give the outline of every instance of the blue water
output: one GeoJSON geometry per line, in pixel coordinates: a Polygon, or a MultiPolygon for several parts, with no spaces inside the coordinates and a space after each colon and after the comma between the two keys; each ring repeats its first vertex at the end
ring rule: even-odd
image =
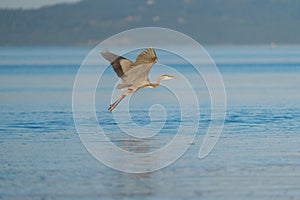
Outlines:
{"type": "MultiPolygon", "coordinates": [[[[80,64],[91,49],[90,48],[32,47],[12,48],[0,47],[0,155],[1,159],[0,178],[0,199],[92,199],[107,198],[118,199],[122,198],[135,199],[181,199],[185,198],[204,199],[300,199],[300,46],[285,46],[272,48],[267,46],[233,47],[215,46],[206,48],[216,63],[224,81],[227,97],[227,113],[224,128],[220,139],[211,153],[204,160],[199,160],[197,156],[206,131],[210,123],[210,108],[209,95],[204,83],[191,81],[199,99],[200,116],[199,127],[196,138],[187,152],[178,160],[170,166],[156,172],[141,174],[130,174],[117,171],[102,164],[87,152],[79,137],[74,125],[72,109],[72,94],[75,77],[80,64]]],[[[111,69],[107,69],[96,91],[96,112],[99,123],[107,133],[112,133],[108,136],[116,145],[129,151],[144,152],[156,150],[170,141],[176,133],[180,122],[180,110],[174,95],[164,88],[140,90],[131,97],[130,104],[132,121],[140,126],[145,126],[151,122],[148,111],[152,104],[160,104],[164,106],[168,114],[163,130],[151,140],[144,141],[132,139],[118,129],[118,125],[114,120],[113,115],[106,110],[111,101],[111,92],[117,79],[111,69]]],[[[193,81],[195,71],[187,64],[169,60],[171,66],[193,81]]],[[[121,118],[125,113],[123,101],[115,111],[121,118]]],[[[161,73],[158,67],[153,67],[150,76],[152,80],[161,73]]],[[[180,90],[180,85],[170,79],[169,85],[180,90]]],[[[128,123],[124,117],[124,127],[128,123]]],[[[183,109],[194,109],[187,106],[183,109]]],[[[157,119],[156,124],[162,120],[157,119]]]]}

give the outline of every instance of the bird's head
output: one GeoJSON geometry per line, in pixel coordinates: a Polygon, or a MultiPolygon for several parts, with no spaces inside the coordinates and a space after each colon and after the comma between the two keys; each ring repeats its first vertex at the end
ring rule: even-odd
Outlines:
{"type": "Polygon", "coordinates": [[[158,78],[161,80],[167,80],[176,78],[176,76],[168,75],[162,75],[158,78]]]}

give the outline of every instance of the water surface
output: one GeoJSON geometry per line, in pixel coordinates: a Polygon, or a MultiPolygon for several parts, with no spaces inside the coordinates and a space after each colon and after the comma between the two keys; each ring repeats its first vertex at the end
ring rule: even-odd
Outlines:
{"type": "MultiPolygon", "coordinates": [[[[207,199],[298,199],[300,195],[300,62],[300,46],[286,46],[273,48],[265,46],[237,47],[220,47],[216,46],[207,48],[222,74],[227,95],[227,114],[221,138],[209,156],[202,160],[197,157],[200,146],[210,122],[210,105],[208,91],[203,82],[194,82],[193,85],[199,98],[200,118],[196,139],[187,152],[176,162],[170,166],[156,172],[144,174],[127,174],[106,167],[91,156],[81,142],[75,128],[72,113],[72,93],[74,80],[81,62],[89,52],[90,48],[46,48],[42,47],[0,48],[0,155],[1,159],[0,178],[0,198],[7,199],[72,199],[76,198],[95,199],[101,198],[162,199],[202,198],[207,199]]],[[[180,122],[180,111],[175,97],[164,88],[141,90],[132,96],[130,101],[132,120],[140,126],[146,126],[150,121],[148,110],[151,105],[159,103],[165,106],[168,115],[165,127],[157,136],[147,141],[130,138],[119,130],[111,114],[105,110],[111,101],[111,92],[117,79],[112,70],[108,69],[100,83],[96,95],[96,109],[99,122],[114,143],[120,147],[135,152],[147,152],[161,147],[170,141],[176,133],[180,122]]],[[[170,61],[170,66],[184,74],[192,80],[194,71],[187,64],[170,61]]],[[[150,75],[152,80],[162,73],[156,65],[150,75]]],[[[125,111],[121,105],[116,111],[121,117],[125,111]]],[[[180,90],[180,85],[171,82],[167,83],[180,90]]],[[[187,106],[183,109],[194,109],[187,106]]]]}

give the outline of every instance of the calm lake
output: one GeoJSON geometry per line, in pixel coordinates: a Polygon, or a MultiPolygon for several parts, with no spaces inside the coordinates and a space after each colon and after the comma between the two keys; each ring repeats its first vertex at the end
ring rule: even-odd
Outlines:
{"type": "MultiPolygon", "coordinates": [[[[110,199],[192,199],[300,199],[300,46],[210,46],[206,48],[216,64],[223,78],[227,98],[226,117],[222,134],[217,144],[211,153],[201,161],[198,157],[199,149],[210,123],[211,110],[209,92],[203,81],[195,81],[195,70],[187,64],[176,60],[161,52],[157,52],[158,59],[166,62],[168,66],[179,72],[189,80],[199,100],[200,117],[196,138],[186,153],[170,166],[151,173],[135,174],[120,172],[104,165],[93,157],[86,149],[81,141],[74,124],[72,106],[73,84],[81,63],[92,48],[68,47],[0,47],[0,54],[0,188],[0,199],[110,199]]],[[[140,90],[127,99],[130,109],[131,119],[125,118],[126,113],[125,100],[111,114],[107,109],[111,101],[115,100],[121,92],[112,93],[118,79],[111,68],[107,68],[100,81],[95,94],[95,108],[97,120],[110,139],[119,147],[133,152],[146,152],[158,149],[170,141],[177,134],[182,108],[186,112],[192,112],[195,108],[187,104],[180,108],[176,96],[165,87],[140,90]],[[131,130],[131,121],[143,128],[150,123],[149,108],[154,104],[163,106],[167,115],[163,129],[148,142],[132,140],[118,127],[118,123],[114,120],[114,112],[125,128],[131,130]]],[[[159,75],[172,72],[163,70],[158,63],[151,70],[150,79],[154,82],[159,75]]],[[[180,83],[180,79],[166,81],[167,86],[181,92],[186,91],[180,83]]],[[[154,119],[154,128],[160,126],[161,119],[154,119]]],[[[127,55],[133,60],[137,52],[127,55]]],[[[121,166],[127,161],[120,159],[121,166]]]]}

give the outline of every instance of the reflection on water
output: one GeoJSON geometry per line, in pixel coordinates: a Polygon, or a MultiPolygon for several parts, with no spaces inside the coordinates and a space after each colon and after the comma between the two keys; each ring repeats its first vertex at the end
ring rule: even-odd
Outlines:
{"type": "MultiPolygon", "coordinates": [[[[74,77],[78,68],[77,62],[85,56],[86,49],[54,49],[62,54],[66,51],[67,61],[61,65],[62,57],[52,56],[53,64],[47,62],[46,54],[51,55],[54,50],[36,49],[33,53],[41,52],[38,64],[33,62],[22,65],[27,56],[38,60],[25,49],[10,50],[0,49],[0,155],[1,161],[0,178],[0,199],[39,199],[74,198],[97,199],[101,198],[166,199],[198,198],[209,199],[271,199],[297,199],[300,195],[299,179],[300,167],[299,137],[300,125],[300,61],[300,48],[296,47],[272,49],[261,47],[244,48],[240,47],[214,47],[210,49],[223,76],[228,100],[227,114],[224,130],[216,147],[207,158],[200,160],[196,157],[210,121],[209,96],[204,83],[191,81],[197,92],[200,104],[200,120],[196,139],[187,152],[174,165],[152,173],[134,174],[123,173],[105,166],[92,157],[81,143],[74,125],[71,100],[74,77]]],[[[162,131],[153,137],[145,139],[137,138],[127,135],[119,129],[111,114],[106,110],[111,100],[111,92],[115,79],[113,72],[108,70],[97,90],[96,99],[97,120],[113,144],[127,151],[139,153],[151,152],[160,148],[172,140],[181,122],[177,102],[173,99],[168,103],[168,96],[162,97],[165,92],[164,88],[142,90],[135,94],[130,101],[132,119],[134,123],[140,126],[147,126],[150,121],[148,110],[152,103],[160,103],[164,105],[168,114],[162,131]],[[142,100],[147,97],[147,101],[142,100]]],[[[193,81],[193,71],[186,66],[174,63],[173,67],[188,75],[193,81]]],[[[122,118],[122,104],[117,111],[125,128],[131,128],[127,118],[122,118]]],[[[95,140],[91,140],[96,149],[107,142],[100,140],[95,132],[95,140]]],[[[120,165],[126,165],[129,161],[121,157],[115,157],[120,165]]],[[[142,159],[131,165],[150,165],[142,159]]],[[[154,118],[153,125],[161,126],[161,119],[154,118]]],[[[154,67],[151,76],[160,75],[160,71],[154,67]]],[[[88,134],[90,120],[86,118],[86,130],[88,134]]],[[[194,108],[187,106],[186,111],[194,108]]],[[[181,88],[175,82],[174,87],[181,88]]],[[[188,126],[185,133],[189,133],[188,126]]]]}

